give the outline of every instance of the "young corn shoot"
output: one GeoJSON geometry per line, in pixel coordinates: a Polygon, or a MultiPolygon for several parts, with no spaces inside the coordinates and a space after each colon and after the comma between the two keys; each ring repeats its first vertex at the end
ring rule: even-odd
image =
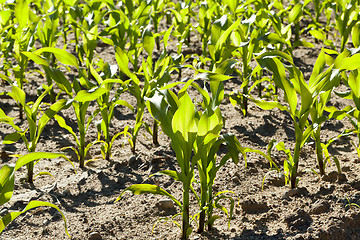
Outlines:
{"type": "Polygon", "coordinates": [[[318,128],[319,122],[308,123],[308,117],[314,106],[315,101],[321,92],[328,91],[338,84],[339,77],[338,76],[337,63],[342,60],[339,59],[326,70],[320,71],[323,67],[325,60],[325,52],[322,50],[314,67],[313,77],[309,83],[305,82],[302,72],[295,66],[291,57],[284,53],[275,51],[273,52],[265,52],[258,56],[257,60],[260,65],[273,73],[273,78],[277,87],[283,90],[285,100],[288,104],[288,106],[281,105],[279,102],[268,102],[261,100],[254,101],[260,108],[267,109],[277,108],[288,111],[293,120],[295,132],[295,144],[293,152],[285,151],[285,146],[280,150],[287,152],[288,157],[284,164],[284,170],[290,180],[290,188],[296,188],[298,179],[297,180],[298,167],[300,159],[300,151],[311,135],[318,128]],[[289,78],[286,74],[286,69],[278,57],[284,60],[291,64],[287,68],[289,72],[289,78]],[[300,109],[298,107],[299,100],[298,96],[300,97],[301,103],[300,109]]]}
{"type": "MultiPolygon", "coordinates": [[[[33,103],[26,102],[26,95],[24,91],[17,86],[13,85],[12,90],[8,95],[21,104],[24,110],[29,127],[24,130],[15,125],[12,118],[8,117],[0,108],[0,122],[4,122],[8,124],[14,128],[15,132],[7,135],[4,137],[3,144],[12,144],[16,142],[21,138],[24,142],[29,152],[35,152],[37,144],[44,129],[49,120],[55,116],[59,111],[70,106],[70,102],[64,99],[59,100],[48,108],[38,120],[38,116],[42,111],[40,106],[44,97],[49,93],[52,88],[52,84],[50,87],[44,86],[46,90],[39,96],[37,100],[33,103]],[[29,135],[25,134],[29,131],[29,135]]],[[[27,180],[29,183],[33,183],[34,165],[34,161],[27,164],[28,172],[27,180]]]]}

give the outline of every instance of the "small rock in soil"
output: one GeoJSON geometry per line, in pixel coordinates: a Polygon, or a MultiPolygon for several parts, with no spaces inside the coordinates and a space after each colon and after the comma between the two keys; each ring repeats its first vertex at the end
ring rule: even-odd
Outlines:
{"type": "Polygon", "coordinates": [[[89,239],[90,240],[102,240],[102,235],[101,237],[100,233],[96,232],[92,232],[91,234],[90,232],[89,239]]]}
{"type": "Polygon", "coordinates": [[[172,200],[168,199],[160,199],[159,202],[156,203],[156,205],[160,211],[168,210],[173,209],[174,209],[174,204],[172,200]]]}
{"type": "Polygon", "coordinates": [[[294,189],[291,189],[287,191],[283,194],[282,199],[289,199],[287,198],[292,197],[307,196],[308,194],[308,190],[305,188],[298,188],[294,189]]]}
{"type": "Polygon", "coordinates": [[[114,162],[113,168],[115,171],[119,171],[126,166],[126,162],[116,162],[115,164],[114,162]]]}
{"type": "Polygon", "coordinates": [[[275,186],[284,186],[285,184],[285,175],[283,173],[277,172],[273,172],[269,174],[268,174],[266,178],[266,183],[275,186]]]}
{"type": "Polygon", "coordinates": [[[0,210],[0,216],[4,216],[4,215],[8,214],[8,209],[6,208],[4,208],[0,210]]]}
{"type": "Polygon", "coordinates": [[[329,211],[330,207],[330,203],[328,201],[321,199],[319,200],[317,200],[313,205],[310,210],[310,214],[319,214],[324,213],[329,211]]]}
{"type": "Polygon", "coordinates": [[[130,157],[128,161],[128,165],[133,168],[137,168],[136,169],[140,166],[142,162],[139,156],[140,155],[134,155],[130,157]]]}
{"type": "Polygon", "coordinates": [[[296,229],[296,230],[307,229],[310,225],[312,221],[312,220],[309,214],[302,209],[300,209],[295,212],[285,217],[284,221],[290,229],[291,228],[296,229]]]}
{"type": "Polygon", "coordinates": [[[341,183],[348,181],[347,180],[347,178],[345,174],[341,173],[342,174],[338,174],[337,179],[338,182],[341,183]]]}
{"type": "Polygon", "coordinates": [[[269,210],[269,207],[268,207],[266,202],[263,202],[257,201],[254,199],[246,199],[241,203],[240,204],[244,212],[245,211],[247,213],[254,213],[265,212],[269,210]]]}
{"type": "Polygon", "coordinates": [[[134,155],[130,157],[128,161],[128,165],[130,165],[134,164],[136,160],[136,156],[134,155]]]}
{"type": "Polygon", "coordinates": [[[334,171],[333,171],[329,173],[323,176],[322,175],[322,180],[329,182],[335,182],[338,178],[338,172],[334,171]]]}

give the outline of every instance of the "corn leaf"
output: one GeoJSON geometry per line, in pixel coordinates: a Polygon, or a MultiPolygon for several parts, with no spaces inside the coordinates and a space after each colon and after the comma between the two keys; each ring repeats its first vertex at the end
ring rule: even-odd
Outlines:
{"type": "Polygon", "coordinates": [[[14,188],[14,169],[15,169],[14,165],[10,165],[6,164],[0,170],[0,206],[2,206],[2,205],[10,200],[12,196],[14,188]]]}
{"type": "Polygon", "coordinates": [[[302,5],[301,3],[297,3],[291,10],[289,13],[289,23],[292,23],[298,20],[302,15],[302,5]]]}
{"type": "Polygon", "coordinates": [[[356,54],[352,56],[344,59],[341,63],[339,67],[340,70],[354,70],[360,67],[360,54],[356,54]]]}
{"type": "Polygon", "coordinates": [[[68,231],[65,216],[59,208],[55,205],[51,203],[42,201],[30,201],[23,211],[17,211],[9,213],[3,217],[2,218],[0,221],[0,234],[8,224],[20,215],[31,209],[39,207],[51,207],[55,209],[61,214],[64,221],[66,234],[70,237],[71,237],[68,231]]]}
{"type": "Polygon", "coordinates": [[[184,96],[179,99],[180,103],[179,109],[176,111],[174,115],[172,120],[172,124],[173,132],[175,133],[180,132],[186,142],[192,141],[191,140],[189,134],[190,133],[195,133],[197,132],[197,128],[195,120],[195,108],[193,103],[186,91],[184,95],[184,96]]]}
{"type": "Polygon", "coordinates": [[[120,195],[116,200],[115,202],[120,200],[122,196],[125,192],[131,192],[136,195],[142,194],[149,193],[166,196],[170,198],[172,200],[181,208],[182,208],[182,206],[180,202],[174,197],[166,191],[158,186],[157,185],[147,184],[135,184],[131,186],[126,188],[120,195]]]}
{"type": "Polygon", "coordinates": [[[100,87],[98,87],[88,90],[82,90],[79,92],[77,94],[74,100],[80,102],[89,102],[94,100],[109,92],[109,89],[104,88],[100,87]]]}
{"type": "Polygon", "coordinates": [[[45,126],[51,118],[52,118],[61,110],[70,106],[72,102],[65,99],[61,99],[55,103],[48,109],[46,110],[44,114],[40,119],[38,123],[38,129],[37,140],[39,139],[42,132],[45,126]]]}
{"type": "Polygon", "coordinates": [[[23,56],[24,55],[36,63],[36,64],[46,66],[47,66],[48,68],[49,64],[45,58],[39,55],[32,52],[22,52],[23,56]]]}
{"type": "Polygon", "coordinates": [[[12,144],[16,142],[21,138],[22,134],[19,132],[16,132],[9,134],[5,136],[2,142],[2,144],[12,144]]]}
{"type": "Polygon", "coordinates": [[[29,5],[28,1],[24,0],[18,0],[20,1],[16,1],[15,10],[15,16],[17,20],[19,25],[18,28],[21,29],[25,28],[26,24],[27,25],[29,18],[29,5]]]}
{"type": "Polygon", "coordinates": [[[66,65],[69,65],[74,67],[79,68],[79,65],[76,57],[65,50],[52,47],[43,47],[45,48],[38,49],[35,53],[40,55],[45,52],[53,53],[58,60],[62,63],[66,65]]]}

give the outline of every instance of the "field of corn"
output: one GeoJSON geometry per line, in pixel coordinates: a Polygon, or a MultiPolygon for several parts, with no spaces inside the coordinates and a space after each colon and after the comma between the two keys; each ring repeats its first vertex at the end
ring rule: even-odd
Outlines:
{"type": "Polygon", "coordinates": [[[172,1],[162,0],[86,1],[68,0],[4,1],[0,2],[0,219],[0,239],[310,239],[360,239],[360,0],[319,1],[245,0],[172,1]]]}

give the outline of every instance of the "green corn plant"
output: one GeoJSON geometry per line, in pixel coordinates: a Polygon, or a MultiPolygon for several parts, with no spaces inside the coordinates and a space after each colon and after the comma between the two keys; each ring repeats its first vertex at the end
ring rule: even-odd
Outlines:
{"type": "MultiPolygon", "coordinates": [[[[240,151],[246,160],[246,153],[249,149],[242,148],[240,144],[234,136],[226,134],[220,135],[223,125],[223,118],[219,107],[224,95],[224,90],[223,81],[227,80],[232,77],[223,75],[232,73],[234,66],[234,61],[230,60],[225,60],[214,72],[202,71],[193,80],[189,80],[181,91],[183,92],[190,85],[197,89],[202,96],[203,100],[200,105],[204,111],[199,112],[198,123],[197,122],[198,130],[193,148],[194,152],[193,161],[196,161],[200,178],[201,193],[200,197],[193,191],[198,201],[200,210],[199,219],[199,224],[198,233],[203,232],[205,224],[205,218],[207,217],[206,225],[211,229],[215,220],[220,217],[217,215],[213,215],[213,209],[218,208],[226,213],[229,218],[229,225],[232,214],[232,206],[229,213],[226,208],[218,204],[219,200],[227,198],[233,203],[233,198],[223,195],[232,192],[227,190],[217,193],[213,193],[212,189],[216,176],[217,171],[225,164],[227,160],[231,157],[236,164],[238,161],[238,155],[240,151]],[[223,157],[218,165],[216,164],[217,158],[216,154],[220,146],[224,142],[226,143],[230,153],[223,157]],[[209,81],[210,89],[200,87],[195,81],[200,79],[209,81]]],[[[183,82],[177,82],[164,87],[167,88],[183,82]]]]}
{"type": "Polygon", "coordinates": [[[196,28],[197,31],[200,35],[202,43],[202,54],[205,56],[209,55],[208,54],[208,42],[210,38],[211,34],[211,20],[213,16],[215,9],[217,6],[216,4],[212,5],[210,5],[206,2],[202,2],[199,9],[198,20],[199,24],[196,28]]]}
{"type": "MultiPolygon", "coordinates": [[[[118,199],[128,190],[136,194],[145,193],[161,194],[170,197],[182,210],[183,221],[182,228],[182,239],[188,239],[189,235],[192,231],[190,227],[189,198],[189,190],[193,191],[199,203],[200,211],[199,220],[200,223],[198,231],[202,233],[205,223],[205,216],[208,218],[207,224],[210,230],[213,223],[219,216],[213,215],[213,208],[219,208],[228,214],[228,211],[218,203],[222,199],[229,198],[233,205],[233,199],[224,195],[231,191],[225,191],[213,194],[212,188],[217,172],[226,162],[231,156],[236,163],[238,160],[238,153],[243,150],[234,136],[230,135],[219,135],[222,128],[223,120],[219,107],[220,102],[223,97],[223,88],[218,77],[222,74],[211,73],[201,74],[198,78],[212,79],[211,86],[212,97],[207,91],[203,89],[191,80],[186,83],[184,88],[178,94],[179,98],[172,92],[168,88],[180,83],[174,83],[164,87],[160,92],[157,91],[153,97],[147,99],[147,106],[153,117],[160,122],[163,132],[170,137],[172,147],[175,152],[176,156],[181,172],[167,170],[157,173],[163,175],[168,175],[183,183],[183,199],[182,204],[178,201],[169,193],[157,186],[146,184],[136,184],[125,189],[118,199]],[[192,84],[202,95],[204,100],[202,106],[206,109],[203,111],[197,111],[186,90],[192,84]],[[200,199],[195,192],[192,186],[194,179],[194,169],[196,165],[198,168],[200,177],[201,193],[200,199]],[[223,142],[227,142],[229,147],[230,151],[227,155],[223,157],[218,165],[216,163],[216,154],[220,146],[223,142]]],[[[232,215],[232,209],[231,207],[229,219],[232,215]]],[[[229,78],[219,78],[225,80],[229,78]]]]}
{"type": "Polygon", "coordinates": [[[223,86],[222,82],[216,81],[210,81],[211,97],[207,90],[196,87],[201,93],[204,100],[203,107],[206,107],[199,118],[198,129],[194,146],[194,156],[192,161],[196,161],[200,177],[201,193],[199,204],[200,209],[198,233],[204,232],[205,218],[207,217],[206,223],[209,230],[211,230],[214,222],[219,216],[213,214],[213,209],[218,208],[224,211],[229,216],[229,225],[232,214],[234,199],[223,194],[232,192],[227,190],[213,194],[213,186],[217,172],[226,162],[231,157],[236,164],[239,161],[238,156],[240,149],[243,154],[244,152],[240,144],[234,136],[225,134],[220,136],[220,132],[223,126],[223,118],[220,110],[219,105],[223,97],[223,86]],[[229,150],[229,153],[223,157],[218,165],[216,164],[218,151],[220,146],[224,142],[226,142],[229,150]],[[230,213],[218,203],[219,199],[228,198],[231,202],[231,206],[230,213]]]}
{"type": "Polygon", "coordinates": [[[1,54],[0,58],[2,62],[2,66],[1,64],[0,69],[4,74],[5,76],[10,77],[11,74],[9,70],[12,68],[12,63],[10,59],[10,58],[14,43],[14,39],[12,37],[13,32],[15,32],[14,25],[14,10],[10,8],[10,6],[5,5],[0,11],[0,45],[0,50],[1,54]]]}
{"type": "Polygon", "coordinates": [[[72,129],[60,115],[55,115],[55,118],[61,127],[67,130],[74,138],[77,148],[71,147],[66,147],[62,149],[72,149],[76,154],[81,168],[85,167],[85,158],[91,146],[101,142],[99,139],[86,144],[86,134],[92,121],[100,111],[103,117],[104,123],[100,125],[106,127],[101,127],[104,131],[106,140],[105,143],[106,148],[101,150],[105,154],[107,159],[110,158],[110,151],[114,140],[114,136],[111,140],[109,133],[109,123],[113,116],[114,106],[121,103],[125,105],[126,101],[119,102],[113,101],[109,97],[109,92],[116,80],[111,80],[103,81],[97,72],[90,65],[90,71],[86,71],[85,69],[79,67],[76,57],[64,50],[55,48],[43,48],[33,52],[23,53],[25,54],[36,63],[42,65],[46,72],[48,72],[57,85],[71,100],[71,104],[75,113],[79,135],[72,129]],[[44,51],[53,53],[58,60],[63,63],[76,68],[79,72],[79,78],[77,78],[72,81],[66,77],[64,73],[57,68],[53,68],[46,59],[41,56],[44,51]],[[87,117],[86,113],[90,103],[97,99],[101,107],[91,115],[87,117]],[[98,81],[98,85],[91,82],[88,78],[88,72],[98,81]]]}
{"type": "MultiPolygon", "coordinates": [[[[335,66],[331,73],[330,71],[331,76],[329,81],[334,81],[332,85],[320,92],[316,98],[310,111],[310,117],[313,124],[317,124],[311,134],[315,142],[315,148],[317,159],[319,171],[321,176],[325,174],[325,170],[326,162],[330,159],[327,149],[330,144],[336,139],[346,134],[347,133],[341,134],[334,139],[329,140],[327,144],[323,144],[321,141],[321,127],[324,122],[331,118],[335,118],[339,119],[339,111],[335,108],[330,108],[326,106],[330,99],[334,88],[339,85],[340,81],[340,75],[336,65],[335,66]],[[331,114],[325,114],[325,112],[329,112],[331,114]]],[[[319,79],[324,77],[326,65],[326,57],[325,52],[326,51],[322,50],[314,66],[313,71],[310,77],[309,82],[310,85],[314,83],[319,79]]],[[[338,58],[337,62],[346,55],[342,55],[343,57],[338,58]]]]}
{"type": "MultiPolygon", "coordinates": [[[[165,0],[152,0],[151,3],[152,7],[151,8],[150,14],[151,22],[154,28],[154,32],[155,34],[159,34],[159,24],[161,20],[164,16],[166,12],[164,11],[167,4],[167,1],[165,0]]],[[[160,38],[157,37],[155,40],[157,50],[160,51],[160,38]]]]}
{"type": "Polygon", "coordinates": [[[101,149],[103,155],[106,160],[110,160],[111,154],[111,150],[114,142],[121,134],[127,135],[127,128],[123,131],[118,133],[111,137],[110,132],[110,125],[112,120],[114,116],[114,110],[116,106],[120,105],[128,107],[130,110],[134,111],[134,109],[126,100],[119,99],[121,94],[127,90],[127,83],[119,79],[111,79],[114,77],[115,71],[111,71],[111,67],[107,62],[101,67],[103,71],[99,74],[91,65],[91,73],[97,82],[97,85],[89,90],[83,90],[79,92],[75,98],[76,101],[84,103],[91,101],[96,100],[99,107],[93,115],[95,115],[100,112],[102,119],[98,127],[99,136],[98,140],[100,143],[100,133],[102,132],[105,140],[103,142],[101,149]],[[114,84],[120,84],[113,97],[111,94],[114,89],[114,84]]]}
{"type": "Polygon", "coordinates": [[[75,132],[66,122],[59,114],[54,117],[58,122],[59,126],[67,130],[73,137],[76,143],[77,148],[71,147],[66,147],[62,150],[69,149],[74,151],[78,158],[80,168],[85,168],[85,159],[90,148],[90,147],[99,142],[98,140],[88,143],[86,143],[86,134],[92,121],[98,112],[97,112],[87,117],[87,110],[89,106],[90,102],[97,98],[106,93],[106,89],[100,88],[93,91],[91,97],[87,97],[86,90],[81,90],[81,85],[77,79],[73,81],[73,83],[66,79],[60,71],[52,70],[55,72],[52,74],[57,74],[58,81],[57,83],[59,87],[65,89],[68,96],[73,99],[72,104],[76,118],[79,134],[78,136],[75,132]],[[81,94],[81,91],[85,91],[84,92],[83,96],[78,97],[77,94],[81,94]]]}
{"type": "Polygon", "coordinates": [[[241,19],[238,20],[231,24],[230,23],[230,19],[228,19],[227,15],[225,15],[214,22],[211,31],[211,36],[210,43],[208,46],[210,57],[210,64],[209,68],[211,72],[220,65],[224,61],[232,57],[232,52],[236,50],[236,46],[232,45],[230,39],[230,35],[239,27],[241,19]]]}
{"type": "Polygon", "coordinates": [[[195,117],[196,111],[195,107],[187,93],[183,91],[183,96],[179,98],[171,91],[167,91],[172,102],[170,103],[165,100],[164,96],[156,92],[154,96],[149,100],[148,104],[149,110],[156,119],[158,119],[161,124],[162,129],[165,134],[170,137],[172,147],[176,154],[176,158],[180,168],[181,172],[174,175],[183,183],[183,199],[182,203],[165,190],[156,185],[144,184],[136,184],[126,188],[117,200],[119,200],[126,191],[130,191],[136,194],[147,193],[159,194],[167,196],[171,199],[181,208],[182,214],[182,230],[181,239],[187,239],[192,231],[190,223],[189,195],[194,174],[194,169],[196,165],[196,162],[192,161],[192,147],[195,140],[197,129],[195,117]]]}
{"type": "Polygon", "coordinates": [[[90,65],[92,65],[94,57],[95,57],[95,48],[97,47],[98,37],[98,25],[96,25],[88,29],[81,25],[75,21],[74,20],[74,24],[78,24],[77,28],[81,29],[83,33],[81,36],[82,41],[83,42],[78,44],[78,55],[79,59],[83,66],[85,66],[88,71],[87,74],[89,79],[90,78],[92,77],[90,71],[90,65]]]}
{"type": "MultiPolygon", "coordinates": [[[[329,91],[321,93],[318,98],[314,103],[313,107],[310,112],[311,120],[312,122],[316,122],[318,125],[314,130],[312,133],[312,138],[314,139],[315,143],[315,147],[318,165],[319,170],[321,176],[325,174],[325,163],[323,154],[324,150],[324,146],[321,142],[321,124],[327,120],[327,118],[324,112],[326,105],[330,99],[332,90],[331,88],[329,91]]],[[[319,62],[319,57],[318,60],[319,62]]]]}
{"type": "Polygon", "coordinates": [[[303,3],[298,0],[294,0],[294,5],[290,7],[291,11],[290,9],[288,19],[289,24],[293,24],[295,29],[294,33],[295,35],[294,43],[300,40],[301,31],[300,28],[300,22],[303,16],[304,9],[309,2],[311,2],[311,0],[304,1],[303,3]]]}
{"type": "MultiPolygon", "coordinates": [[[[235,102],[241,106],[244,116],[246,116],[248,111],[248,100],[246,96],[249,94],[250,80],[253,70],[250,66],[250,63],[253,59],[253,53],[258,52],[261,47],[259,41],[257,41],[260,32],[252,26],[256,19],[256,15],[252,15],[250,19],[242,22],[237,29],[237,30],[232,33],[231,38],[233,42],[237,49],[232,55],[242,60],[241,70],[235,70],[240,79],[242,83],[240,87],[242,91],[242,95],[237,94],[236,99],[240,100],[235,102]]],[[[234,98],[232,98],[233,104],[234,102],[234,98]]]]}
{"type": "MultiPolygon", "coordinates": [[[[346,114],[346,115],[350,121],[354,129],[353,128],[353,133],[355,133],[359,139],[359,143],[356,145],[352,142],[357,152],[359,158],[360,160],[360,84],[359,80],[360,78],[359,74],[359,70],[357,67],[356,69],[352,69],[352,70],[349,74],[349,76],[344,79],[344,80],[346,84],[350,89],[346,92],[334,92],[338,95],[344,98],[353,100],[355,105],[355,108],[350,108],[349,106],[342,110],[342,112],[346,114]]],[[[359,60],[358,56],[356,60],[353,58],[353,62],[357,60],[358,61],[359,60]]],[[[350,66],[343,65],[343,66],[348,68],[350,66]]],[[[357,54],[353,56],[354,57],[360,54],[357,54]]],[[[349,58],[350,60],[352,57],[349,58]]]]}
{"type": "MultiPolygon", "coordinates": [[[[144,77],[144,86],[142,91],[144,94],[141,98],[149,97],[153,94],[155,89],[162,87],[170,81],[170,75],[176,67],[175,65],[174,58],[169,56],[166,49],[172,28],[171,26],[163,35],[163,44],[164,48],[159,58],[155,59],[153,58],[154,40],[154,36],[148,30],[144,31],[143,38],[144,48],[148,55],[147,61],[143,61],[142,66],[140,70],[141,75],[139,75],[144,77]]],[[[148,131],[152,136],[154,145],[159,145],[158,138],[158,123],[156,119],[154,119],[153,126],[152,130],[144,123],[148,131]]],[[[135,88],[131,88],[129,92],[135,93],[135,96],[137,96],[135,88]]],[[[137,100],[143,103],[138,96],[137,100]]],[[[159,39],[155,37],[155,44],[157,39],[159,39]]]]}
{"type": "MultiPolygon", "coordinates": [[[[132,65],[134,72],[138,72],[139,68],[139,57],[143,50],[143,45],[140,41],[143,35],[143,30],[149,25],[150,17],[151,6],[144,1],[138,2],[138,5],[134,5],[133,1],[129,0],[122,5],[120,9],[123,12],[120,12],[122,18],[125,18],[125,23],[120,27],[125,27],[118,30],[125,30],[126,35],[123,43],[130,45],[126,48],[122,48],[121,45],[116,47],[119,47],[127,53],[127,57],[132,65]]],[[[122,32],[118,34],[123,34],[122,32]]]]}
{"type": "MultiPolygon", "coordinates": [[[[40,17],[36,16],[29,8],[29,1],[20,0],[16,2],[14,11],[15,10],[14,14],[18,25],[15,29],[15,31],[12,36],[14,40],[13,51],[13,56],[17,62],[17,66],[12,67],[14,73],[17,86],[21,89],[23,89],[24,82],[26,82],[25,75],[26,69],[28,65],[28,58],[20,53],[23,51],[29,51],[33,47],[35,40],[34,35],[36,26],[38,21],[40,17]]],[[[23,120],[23,110],[21,105],[18,101],[19,111],[19,118],[23,120]]]]}
{"type": "Polygon", "coordinates": [[[336,27],[340,35],[341,39],[340,53],[341,52],[343,52],[349,39],[351,33],[354,26],[358,23],[359,19],[359,10],[357,4],[357,0],[347,0],[345,1],[338,1],[338,4],[335,4],[331,5],[335,14],[335,19],[336,27]]]}
{"type": "MultiPolygon", "coordinates": [[[[0,206],[1,206],[8,202],[11,198],[13,194],[14,188],[15,176],[15,172],[23,166],[28,165],[33,162],[40,159],[45,158],[51,159],[61,157],[67,159],[65,155],[61,154],[53,153],[39,152],[34,153],[29,153],[25,155],[19,157],[15,164],[10,165],[8,164],[4,165],[0,170],[0,206]]],[[[25,213],[30,210],[39,207],[51,207],[57,210],[61,215],[64,221],[65,231],[68,237],[71,238],[70,234],[69,234],[66,221],[65,216],[61,210],[55,205],[51,203],[42,201],[33,200],[29,202],[25,208],[21,211],[15,211],[8,213],[0,218],[0,233],[16,218],[20,215],[25,213]]]]}
{"type": "Polygon", "coordinates": [[[74,6],[79,5],[77,0],[60,0],[54,8],[58,11],[59,17],[60,18],[61,16],[62,23],[60,31],[62,32],[63,40],[65,47],[68,42],[68,32],[71,24],[69,18],[70,20],[71,15],[69,14],[69,10],[70,6],[74,6]]]}
{"type": "MultiPolygon", "coordinates": [[[[60,19],[59,19],[57,11],[53,11],[45,15],[42,20],[40,20],[36,29],[35,35],[40,42],[43,47],[50,47],[54,48],[56,46],[60,33],[58,28],[60,19]]],[[[44,52],[43,54],[46,59],[48,59],[49,64],[53,67],[57,66],[56,65],[55,55],[50,52],[44,52]]],[[[52,83],[52,79],[49,73],[45,71],[45,77],[49,87],[52,83]]],[[[51,103],[55,103],[55,94],[52,88],[49,94],[51,103]]],[[[63,47],[66,48],[66,46],[63,47]]]]}
{"type": "Polygon", "coordinates": [[[128,18],[123,11],[119,10],[113,10],[108,12],[105,16],[108,18],[105,22],[105,28],[101,33],[99,37],[102,41],[112,46],[117,46],[125,50],[125,46],[128,41],[126,32],[129,27],[130,23],[129,19],[128,18]],[[109,36],[109,38],[105,38],[104,36],[109,36]]]}
{"type": "Polygon", "coordinates": [[[104,19],[105,14],[107,14],[110,9],[115,9],[114,4],[110,1],[105,2],[99,1],[88,1],[84,3],[76,6],[70,7],[69,16],[69,20],[73,29],[75,35],[76,51],[78,54],[79,59],[82,65],[87,67],[88,73],[88,78],[91,78],[90,71],[90,65],[92,65],[93,60],[95,56],[96,51],[95,50],[98,44],[100,38],[99,35],[102,34],[99,30],[99,25],[101,25],[104,19]],[[83,42],[78,42],[80,38],[83,42]]]}
{"type": "MultiPolygon", "coordinates": [[[[71,99],[70,101],[75,113],[79,135],[77,135],[74,131],[59,114],[54,116],[60,126],[68,131],[74,138],[77,148],[71,147],[66,147],[62,150],[69,149],[74,151],[78,158],[80,167],[83,168],[85,165],[85,158],[91,146],[101,142],[97,140],[86,144],[86,133],[92,121],[99,111],[95,111],[91,116],[87,117],[86,113],[90,103],[96,99],[109,92],[103,85],[98,87],[87,78],[89,72],[84,69],[79,67],[76,57],[64,50],[55,48],[43,48],[33,52],[22,53],[26,55],[36,63],[42,66],[46,72],[48,72],[59,88],[71,99]],[[53,68],[46,59],[42,56],[43,52],[51,52],[62,63],[76,68],[79,73],[79,78],[77,78],[72,81],[66,77],[64,73],[57,68],[53,68]]],[[[93,75],[98,74],[94,70],[93,75]]]]}
{"type": "MultiPolygon", "coordinates": [[[[172,28],[169,28],[163,38],[164,50],[158,59],[154,60],[152,56],[155,43],[154,37],[148,29],[145,30],[143,36],[143,43],[144,49],[148,55],[147,60],[143,59],[142,64],[138,72],[135,73],[129,70],[128,64],[130,60],[127,56],[129,54],[118,47],[116,49],[116,58],[120,71],[132,81],[126,81],[129,92],[135,97],[137,102],[136,107],[136,115],[135,124],[131,132],[131,138],[129,141],[133,154],[136,150],[136,138],[143,124],[143,118],[145,107],[145,97],[151,97],[155,89],[163,87],[170,79],[170,74],[173,69],[173,64],[171,56],[168,55],[166,51],[167,44],[172,28]]],[[[153,131],[147,126],[148,131],[153,135],[153,141],[155,145],[158,144],[157,135],[157,121],[155,119],[153,131]]]]}
{"type": "Polygon", "coordinates": [[[315,15],[316,16],[312,19],[314,23],[315,24],[319,24],[319,19],[322,13],[327,6],[330,1],[326,1],[314,0],[311,2],[313,2],[315,13],[314,11],[315,15]]]}
{"type": "Polygon", "coordinates": [[[309,83],[305,82],[303,75],[299,69],[295,66],[291,57],[285,53],[277,52],[267,52],[263,53],[256,58],[261,67],[265,68],[272,72],[275,83],[278,87],[284,91],[284,97],[289,106],[282,105],[278,102],[268,102],[261,100],[254,101],[260,108],[267,109],[277,108],[288,111],[293,120],[295,132],[295,144],[293,152],[285,148],[284,144],[277,145],[278,149],[283,151],[287,154],[287,158],[284,162],[284,170],[285,174],[290,180],[290,188],[296,188],[297,182],[298,165],[300,160],[300,151],[311,135],[317,129],[319,122],[308,123],[308,117],[320,92],[331,90],[337,84],[339,79],[338,75],[338,64],[343,59],[344,55],[339,56],[335,62],[327,69],[319,73],[323,66],[325,55],[324,50],[322,50],[319,56],[320,60],[316,61],[314,76],[309,83]],[[283,64],[277,57],[281,57],[291,65],[286,69],[289,71],[289,77],[286,76],[286,70],[283,64]],[[300,109],[298,109],[298,96],[300,97],[301,103],[300,109]]]}
{"type": "MultiPolygon", "coordinates": [[[[40,138],[41,134],[49,120],[53,118],[56,113],[70,105],[68,101],[64,99],[59,100],[48,108],[38,120],[38,116],[42,110],[41,110],[40,106],[42,103],[44,97],[51,91],[52,85],[50,87],[44,86],[45,91],[42,93],[34,103],[30,102],[26,102],[26,93],[21,89],[13,84],[12,91],[7,94],[21,104],[24,109],[29,127],[24,130],[15,125],[13,119],[6,116],[6,115],[2,109],[0,111],[0,121],[9,125],[14,128],[15,132],[7,135],[4,137],[3,144],[12,144],[17,141],[21,138],[24,142],[29,152],[35,152],[37,144],[40,138]]],[[[27,182],[32,183],[33,182],[34,166],[34,162],[32,162],[27,165],[28,171],[27,182]]]]}
{"type": "Polygon", "coordinates": [[[169,10],[173,15],[173,22],[174,30],[172,33],[173,36],[177,38],[178,42],[177,43],[177,53],[180,54],[182,53],[182,46],[184,43],[190,46],[190,33],[193,27],[191,21],[190,21],[193,14],[192,9],[192,7],[193,1],[189,1],[183,2],[184,1],[180,1],[176,3],[174,2],[169,2],[169,6],[170,6],[169,10]]]}

